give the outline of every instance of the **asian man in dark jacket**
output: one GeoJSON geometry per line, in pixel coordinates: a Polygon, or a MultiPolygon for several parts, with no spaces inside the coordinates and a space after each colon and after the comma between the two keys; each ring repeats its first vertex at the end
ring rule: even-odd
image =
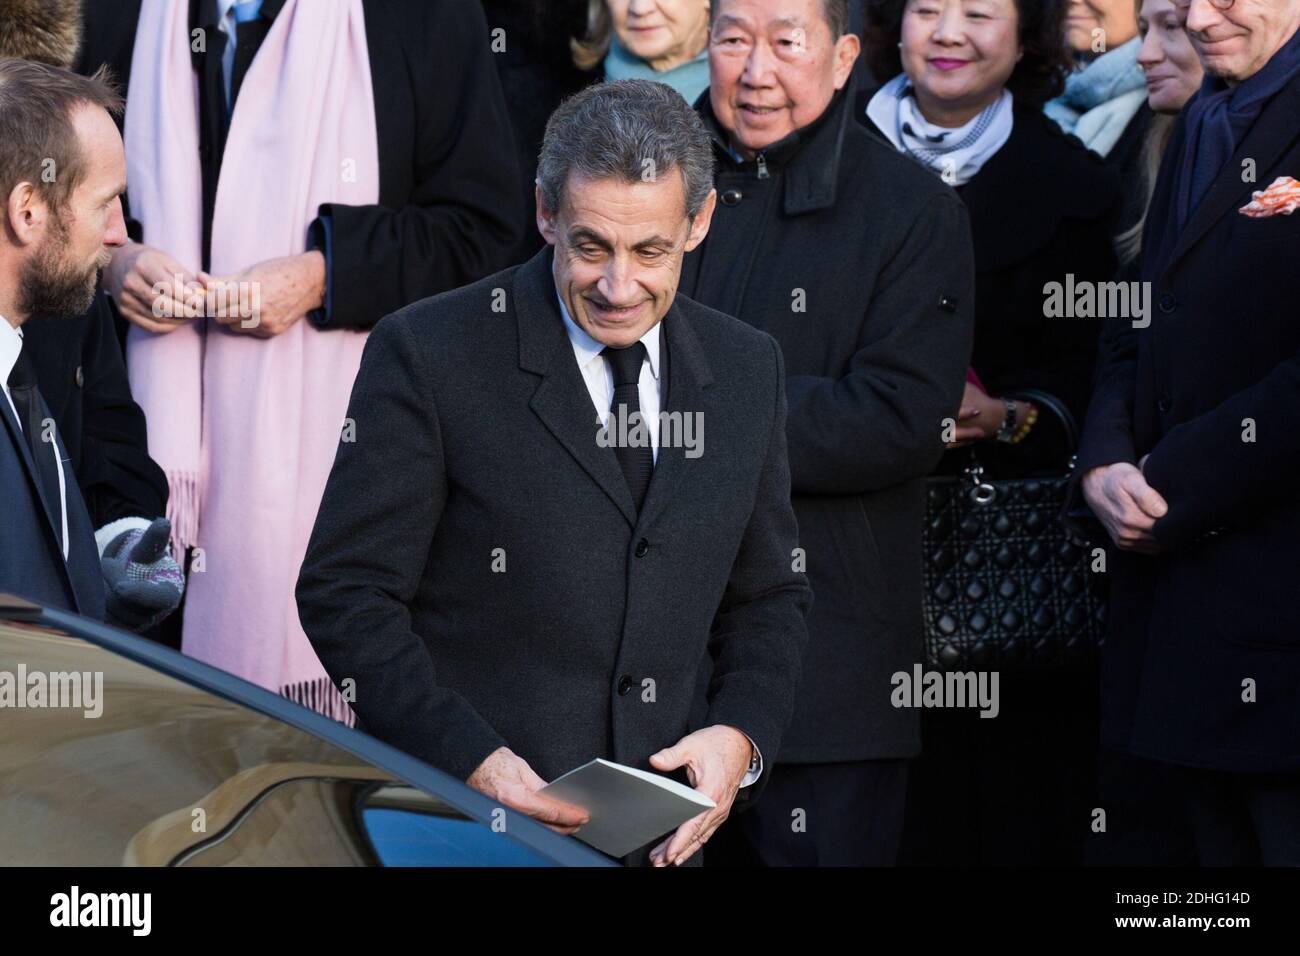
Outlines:
{"type": "Polygon", "coordinates": [[[792,725],[782,743],[770,785],[754,808],[728,824],[736,859],[789,865],[892,864],[901,833],[907,759],[920,751],[919,714],[891,704],[892,676],[922,659],[922,528],[925,480],[944,452],[944,423],[959,407],[972,340],[974,270],[968,216],[960,198],[937,178],[871,136],[852,116],[852,70],[859,48],[845,0],[721,0],[714,4],[710,57],[711,87],[696,105],[714,141],[719,206],[707,240],[686,259],[681,290],[774,336],[785,355],[792,499],[814,596],[803,677],[792,725]]]}

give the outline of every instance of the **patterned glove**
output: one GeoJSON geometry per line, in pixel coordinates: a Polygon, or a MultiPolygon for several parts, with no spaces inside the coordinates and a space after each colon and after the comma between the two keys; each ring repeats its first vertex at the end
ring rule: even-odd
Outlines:
{"type": "Polygon", "coordinates": [[[135,528],[121,532],[106,545],[101,556],[101,566],[108,592],[107,607],[109,623],[137,633],[142,633],[157,624],[178,607],[184,591],[184,578],[181,568],[168,552],[170,522],[165,518],[158,518],[145,529],[135,528]]]}

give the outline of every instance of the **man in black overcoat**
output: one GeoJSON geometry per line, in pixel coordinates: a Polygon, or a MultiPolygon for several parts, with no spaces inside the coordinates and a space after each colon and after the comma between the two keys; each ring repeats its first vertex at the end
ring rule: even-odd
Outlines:
{"type": "Polygon", "coordinates": [[[550,121],[539,162],[538,225],[548,245],[527,263],[408,307],[379,322],[368,342],[349,408],[356,440],[340,444],[297,586],[300,617],[322,663],[340,688],[349,687],[362,728],[567,833],[586,821],[583,811],[536,794],[546,782],[598,756],[646,770],[678,773],[717,804],[656,845],[634,852],[627,861],[663,865],[692,861],[740,795],[751,800],[763,783],[762,755],[776,755],[794,703],[810,589],[797,567],[795,518],[790,506],[783,361],[773,338],[676,293],[682,259],[706,235],[715,203],[709,141],[696,114],[666,85],[636,80],[590,86],[560,107],[550,121]],[[699,660],[708,652],[715,662],[714,682],[700,721],[691,722],[699,660]]]}

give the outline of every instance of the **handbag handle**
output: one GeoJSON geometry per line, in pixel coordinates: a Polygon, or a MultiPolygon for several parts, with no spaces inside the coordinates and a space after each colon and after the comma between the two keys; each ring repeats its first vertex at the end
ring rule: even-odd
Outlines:
{"type": "Polygon", "coordinates": [[[1056,396],[1040,389],[1024,388],[1004,393],[1006,397],[1031,402],[1052,412],[1060,420],[1071,450],[1078,448],[1079,430],[1074,417],[1065,404],[1056,396]]]}
{"type": "Polygon", "coordinates": [[[1040,407],[1053,413],[1060,422],[1066,438],[1069,454],[1067,465],[1067,473],[1073,473],[1076,463],[1080,436],[1078,427],[1074,417],[1064,402],[1054,395],[1041,389],[1031,388],[1024,388],[1006,392],[1005,397],[1031,402],[1040,407]]]}
{"type": "Polygon", "coordinates": [[[1071,450],[1077,449],[1079,438],[1079,430],[1074,417],[1065,404],[1056,396],[1040,389],[1024,388],[1004,393],[1004,397],[1031,402],[1051,412],[1060,420],[1071,450]]]}
{"type": "MultiPolygon", "coordinates": [[[[1060,422],[1070,450],[1066,473],[1073,473],[1076,464],[1079,433],[1074,417],[1065,404],[1056,396],[1043,390],[1034,388],[1023,388],[1004,392],[1002,397],[1031,402],[1056,416],[1060,422]]],[[[973,485],[969,495],[975,503],[983,505],[992,503],[997,497],[996,488],[985,479],[983,467],[973,446],[968,451],[967,460],[961,474],[973,485]]]]}

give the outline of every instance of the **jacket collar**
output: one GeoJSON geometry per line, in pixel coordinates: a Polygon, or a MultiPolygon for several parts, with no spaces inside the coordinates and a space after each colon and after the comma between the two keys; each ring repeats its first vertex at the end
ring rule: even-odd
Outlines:
{"type": "MultiPolygon", "coordinates": [[[[1165,162],[1157,181],[1157,192],[1163,186],[1167,192],[1168,230],[1145,229],[1144,238],[1153,243],[1157,241],[1157,231],[1166,242],[1174,236],[1168,259],[1159,265],[1161,273],[1172,267],[1204,236],[1236,208],[1249,202],[1252,191],[1267,187],[1269,183],[1242,182],[1241,171],[1246,160],[1250,159],[1258,170],[1272,167],[1300,133],[1300,75],[1296,75],[1269,101],[1242,140],[1231,160],[1222,167],[1205,196],[1194,209],[1181,232],[1176,229],[1177,213],[1176,179],[1173,173],[1174,164],[1165,162]]],[[[1143,248],[1143,261],[1155,261],[1162,250],[1143,248]]],[[[1187,116],[1185,111],[1178,124],[1185,137],[1187,116]]],[[[1177,142],[1171,141],[1169,150],[1182,147],[1182,137],[1174,136],[1177,142]]]]}
{"type": "MultiPolygon", "coordinates": [[[[783,210],[786,215],[799,215],[831,207],[835,204],[844,137],[856,98],[856,78],[851,76],[844,88],[837,91],[825,110],[818,118],[761,151],[759,155],[770,172],[780,171],[783,177],[783,210]]],[[[713,113],[709,91],[705,90],[695,105],[713,142],[720,167],[742,170],[754,176],[758,175],[759,161],[738,161],[732,153],[728,134],[713,113]]]]}
{"type": "MultiPolygon", "coordinates": [[[[192,25],[206,28],[215,28],[219,21],[217,0],[191,0],[190,13],[190,21],[192,25]]],[[[261,18],[270,21],[275,21],[288,0],[264,0],[259,14],[261,18]]]]}
{"type": "MultiPolygon", "coordinates": [[[[642,510],[638,514],[615,453],[597,444],[595,434],[598,422],[562,318],[552,268],[552,247],[548,245],[514,272],[512,301],[518,324],[520,369],[543,376],[530,400],[531,409],[623,514],[632,528],[648,527],[672,499],[673,489],[688,465],[682,447],[662,447],[642,510]]],[[[668,356],[662,367],[668,371],[662,411],[688,413],[703,411],[703,389],[712,383],[712,373],[701,343],[677,299],[662,321],[661,346],[668,356]]]]}
{"type": "MultiPolygon", "coordinates": [[[[28,476],[33,495],[46,519],[46,526],[52,535],[51,542],[56,549],[61,578],[66,585],[74,610],[87,614],[90,610],[81,600],[74,583],[68,562],[72,557],[75,546],[70,539],[68,556],[63,555],[62,515],[69,502],[51,499],[46,493],[46,486],[40,476],[40,466],[33,456],[24,431],[26,424],[20,424],[16,416],[16,408],[11,407],[12,400],[7,400],[0,394],[0,441],[7,430],[15,454],[28,476]]],[[[34,370],[30,364],[30,357],[17,352],[13,358],[27,362],[26,371],[30,381],[34,381],[34,370]]],[[[66,460],[66,454],[56,430],[53,452],[66,460]]],[[[12,373],[12,367],[4,371],[7,383],[12,373]]],[[[13,330],[21,345],[21,332],[13,330]]],[[[70,508],[67,513],[70,524],[72,517],[70,508]]],[[[42,408],[43,414],[49,414],[48,409],[42,408]]],[[[0,318],[7,327],[8,321],[0,318]]]]}

